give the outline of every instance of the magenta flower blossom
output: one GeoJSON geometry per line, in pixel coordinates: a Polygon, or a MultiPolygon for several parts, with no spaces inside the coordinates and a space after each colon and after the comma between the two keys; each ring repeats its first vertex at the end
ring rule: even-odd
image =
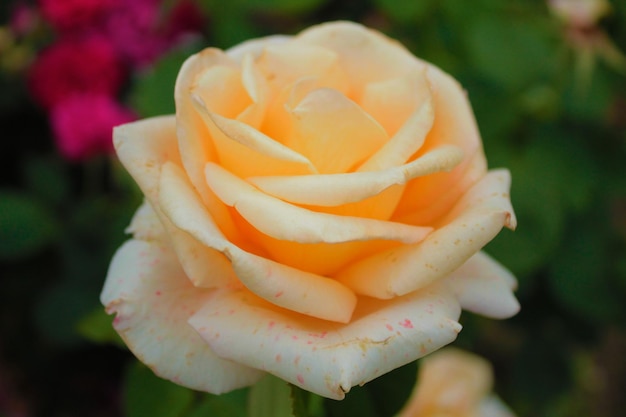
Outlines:
{"type": "Polygon", "coordinates": [[[129,110],[123,107],[111,97],[100,94],[84,94],[73,96],[59,103],[50,112],[51,124],[60,154],[70,160],[79,160],[88,158],[101,153],[108,153],[113,150],[112,139],[112,127],[137,119],[135,115],[129,110]]]}
{"type": "Polygon", "coordinates": [[[76,94],[95,93],[112,96],[116,95],[120,88],[124,79],[124,68],[113,47],[105,38],[98,36],[87,36],[79,39],[69,38],[58,41],[40,53],[30,70],[29,77],[29,87],[36,102],[45,108],[50,108],[69,97],[76,94]]]}
{"type": "Polygon", "coordinates": [[[121,5],[132,2],[125,2],[118,0],[39,0],[39,5],[44,18],[57,30],[61,32],[75,31],[79,31],[87,29],[96,25],[110,12],[121,5]]]}

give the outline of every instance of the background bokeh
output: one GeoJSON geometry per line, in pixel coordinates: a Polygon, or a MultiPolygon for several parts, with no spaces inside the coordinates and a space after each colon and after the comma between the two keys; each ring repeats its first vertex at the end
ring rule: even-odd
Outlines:
{"type": "MultiPolygon", "coordinates": [[[[503,231],[486,249],[517,275],[522,312],[508,321],[495,321],[464,313],[461,319],[464,328],[455,344],[492,360],[496,377],[495,391],[518,416],[623,416],[626,409],[626,43],[626,1],[460,0],[187,0],[182,12],[175,0],[146,0],[146,9],[104,25],[94,7],[116,1],[1,0],[0,5],[0,385],[0,417],[60,416],[196,417],[214,415],[245,416],[246,389],[219,397],[192,392],[152,376],[117,340],[98,300],[110,257],[125,238],[123,231],[142,197],[110,151],[110,128],[116,121],[173,112],[173,82],[183,58],[205,46],[229,47],[248,38],[278,33],[293,34],[314,23],[340,19],[361,22],[403,42],[414,54],[439,66],[457,78],[466,89],[476,115],[491,167],[509,167],[513,175],[512,197],[519,221],[517,232],[503,231]],[[92,61],[75,56],[70,67],[41,64],[42,54],[61,43],[95,36],[111,41],[121,76],[94,93],[90,79],[75,91],[50,105],[38,84],[72,90],[74,79],[93,69],[92,61]],[[95,14],[64,15],[58,4],[90,10],[95,14]],[[37,79],[36,65],[43,66],[43,79],[37,79]],[[71,104],[77,95],[86,105],[71,104]]],[[[313,408],[314,415],[380,417],[394,415],[411,392],[417,364],[410,364],[351,392],[343,402],[318,401],[313,408]]],[[[111,72],[97,66],[94,79],[111,78],[111,72]]]]}

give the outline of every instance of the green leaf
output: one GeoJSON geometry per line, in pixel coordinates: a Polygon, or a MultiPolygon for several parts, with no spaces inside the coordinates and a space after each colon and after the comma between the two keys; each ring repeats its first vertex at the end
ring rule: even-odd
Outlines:
{"type": "Polygon", "coordinates": [[[550,264],[549,272],[549,283],[556,299],[567,309],[581,317],[590,320],[610,321],[618,317],[622,309],[624,293],[610,280],[609,267],[613,265],[608,243],[608,227],[595,213],[591,216],[576,219],[575,226],[568,230],[558,254],[550,264]]]}
{"type": "Polygon", "coordinates": [[[77,330],[80,335],[91,341],[98,343],[112,343],[125,348],[125,344],[114,329],[112,323],[115,316],[106,314],[104,307],[97,307],[90,313],[82,318],[77,325],[77,330]]]}
{"type": "Polygon", "coordinates": [[[139,75],[133,84],[130,94],[130,102],[133,108],[143,117],[150,117],[175,113],[174,94],[174,88],[177,75],[183,63],[192,53],[197,51],[200,48],[191,46],[182,50],[176,50],[168,54],[158,61],[150,70],[139,75]]]}
{"type": "Polygon", "coordinates": [[[52,242],[57,234],[58,226],[52,214],[41,203],[27,195],[7,190],[0,190],[0,260],[6,260],[29,256],[52,242]]]}
{"type": "Polygon", "coordinates": [[[26,160],[23,167],[25,180],[27,188],[48,204],[59,205],[67,201],[69,194],[69,182],[68,173],[60,158],[40,157],[31,157],[26,160]]]}
{"type": "Polygon", "coordinates": [[[278,14],[295,15],[308,13],[318,8],[329,0],[247,0],[241,4],[245,7],[248,7],[252,10],[257,12],[261,11],[270,14],[278,14]]]}
{"type": "Polygon", "coordinates": [[[549,41],[551,39],[545,28],[535,20],[519,18],[512,14],[507,14],[505,19],[498,12],[490,14],[486,13],[468,22],[470,26],[466,34],[467,48],[471,62],[479,71],[496,82],[511,89],[519,88],[533,81],[554,73],[557,66],[554,47],[549,41]]]}
{"type": "Polygon", "coordinates": [[[225,394],[217,395],[205,394],[205,398],[201,401],[199,405],[193,408],[191,412],[185,415],[185,417],[205,417],[214,416],[243,417],[247,417],[246,410],[247,389],[239,389],[225,394]]]}
{"type": "Polygon", "coordinates": [[[281,379],[269,374],[250,388],[248,402],[248,417],[295,417],[292,411],[292,402],[290,389],[288,383],[281,379]]]}
{"type": "Polygon", "coordinates": [[[124,399],[125,413],[126,417],[177,417],[183,414],[190,406],[193,400],[193,392],[190,390],[158,377],[148,368],[139,362],[135,362],[129,369],[126,378],[126,384],[124,388],[124,399]]]}
{"type": "Polygon", "coordinates": [[[355,386],[347,393],[345,398],[341,401],[327,401],[326,404],[329,417],[357,416],[362,417],[381,417],[376,411],[373,396],[365,387],[355,386]]]}
{"type": "Polygon", "coordinates": [[[374,3],[380,10],[388,15],[393,20],[403,23],[407,23],[413,21],[420,21],[430,13],[434,7],[436,3],[434,0],[375,0],[374,3]]]}

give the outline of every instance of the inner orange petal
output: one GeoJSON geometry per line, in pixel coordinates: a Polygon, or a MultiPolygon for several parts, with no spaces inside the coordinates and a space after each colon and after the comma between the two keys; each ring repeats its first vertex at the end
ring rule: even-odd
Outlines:
{"type": "Polygon", "coordinates": [[[289,131],[285,132],[282,142],[292,149],[307,157],[315,166],[320,173],[332,173],[347,172],[381,147],[388,139],[386,132],[373,118],[366,113],[355,103],[336,90],[324,88],[311,91],[295,108],[289,110],[291,120],[289,131]]]}

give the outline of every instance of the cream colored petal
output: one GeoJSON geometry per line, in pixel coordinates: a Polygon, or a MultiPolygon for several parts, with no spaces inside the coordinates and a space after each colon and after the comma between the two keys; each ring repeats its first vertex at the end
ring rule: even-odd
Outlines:
{"type": "Polygon", "coordinates": [[[174,164],[168,163],[163,166],[160,181],[159,203],[161,208],[174,225],[192,235],[209,247],[221,252],[231,244],[224,236],[206,210],[186,179],[183,171],[174,164]]]}
{"type": "Polygon", "coordinates": [[[316,168],[306,157],[276,141],[250,126],[237,120],[228,119],[208,111],[200,98],[195,96],[194,103],[205,124],[211,133],[211,137],[219,155],[220,164],[238,176],[246,177],[256,175],[305,174],[316,172],[316,168]]]}
{"type": "Polygon", "coordinates": [[[244,57],[242,64],[242,84],[248,95],[253,100],[251,104],[237,116],[237,120],[258,130],[266,116],[267,110],[271,96],[271,92],[268,85],[267,81],[262,74],[255,63],[252,55],[249,54],[244,57]]]}
{"type": "Polygon", "coordinates": [[[256,256],[241,249],[225,239],[204,209],[201,202],[185,179],[182,170],[172,164],[167,164],[163,167],[160,186],[161,192],[161,206],[170,221],[179,229],[188,233],[207,247],[213,255],[210,259],[215,262],[214,268],[205,272],[218,275],[222,282],[229,280],[233,270],[241,283],[256,294],[274,304],[291,310],[295,312],[334,321],[345,322],[349,320],[356,303],[356,298],[353,292],[335,281],[315,274],[305,272],[256,256]],[[224,255],[231,261],[232,267],[224,264],[224,255]]]}
{"type": "Polygon", "coordinates": [[[431,83],[435,118],[432,127],[420,149],[420,154],[444,144],[457,146],[462,148],[466,159],[449,173],[434,175],[427,178],[418,178],[409,184],[403,198],[399,204],[398,211],[399,216],[411,215],[421,211],[434,217],[451,208],[459,197],[477,180],[483,176],[487,169],[487,165],[482,146],[481,140],[467,95],[458,82],[447,74],[435,67],[431,66],[426,73],[431,83]]]}
{"type": "MultiPolygon", "coordinates": [[[[396,212],[393,214],[392,219],[403,223],[419,225],[420,224],[437,224],[441,223],[441,219],[459,199],[462,195],[482,178],[484,177],[486,171],[485,164],[485,157],[481,150],[468,158],[460,164],[465,167],[465,171],[458,171],[458,165],[456,169],[456,181],[448,180],[452,183],[448,187],[442,190],[436,195],[431,195],[434,199],[428,204],[422,201],[419,207],[415,207],[415,202],[420,199],[420,187],[417,181],[413,181],[406,186],[402,198],[398,204],[396,212]]],[[[445,173],[435,173],[432,177],[448,175],[445,173]]]]}
{"type": "Polygon", "coordinates": [[[266,37],[258,38],[245,41],[233,47],[226,50],[226,54],[234,60],[241,63],[246,55],[251,55],[256,58],[261,55],[266,47],[273,45],[279,45],[289,41],[292,36],[282,35],[274,35],[266,37]]]}
{"type": "Polygon", "coordinates": [[[338,62],[337,54],[330,50],[316,46],[289,41],[275,45],[268,45],[264,50],[257,60],[257,64],[268,80],[273,89],[279,88],[292,83],[301,77],[321,76],[329,72],[338,62]]]}
{"type": "Polygon", "coordinates": [[[412,157],[422,146],[434,122],[434,114],[433,105],[428,86],[420,86],[420,91],[415,95],[424,95],[423,99],[419,101],[414,112],[407,118],[400,128],[383,147],[366,160],[357,170],[362,172],[379,170],[397,166],[404,163],[412,157]]]}
{"type": "Polygon", "coordinates": [[[361,201],[374,196],[393,185],[402,185],[415,178],[441,171],[449,171],[462,160],[462,151],[458,148],[451,146],[444,146],[428,153],[416,160],[404,165],[387,169],[382,171],[318,175],[288,176],[253,177],[246,180],[264,192],[281,199],[292,203],[322,206],[334,206],[361,201]]]}
{"type": "Polygon", "coordinates": [[[401,246],[375,255],[355,263],[339,273],[336,278],[360,294],[385,299],[409,293],[425,286],[438,279],[446,277],[464,263],[487,243],[505,226],[514,228],[516,223],[509,198],[510,174],[504,170],[495,170],[490,172],[477,184],[468,191],[451,212],[443,226],[434,231],[418,244],[401,246]]]}
{"type": "Polygon", "coordinates": [[[364,86],[370,83],[392,78],[400,77],[421,67],[421,65],[399,42],[392,40],[378,32],[366,28],[358,24],[350,22],[331,22],[311,27],[298,35],[293,39],[309,44],[321,46],[335,52],[340,58],[340,64],[344,70],[349,75],[349,79],[353,86],[364,86]]]}
{"type": "Polygon", "coordinates": [[[511,317],[519,312],[520,306],[512,291],[516,288],[517,284],[513,275],[500,264],[483,252],[479,252],[473,256],[459,268],[446,278],[446,282],[452,287],[463,309],[497,319],[503,319],[511,317]]]}
{"type": "Polygon", "coordinates": [[[203,178],[203,164],[208,160],[216,160],[217,156],[206,127],[194,107],[191,96],[191,90],[197,80],[204,72],[215,65],[237,67],[236,63],[220,50],[213,48],[208,48],[190,57],[183,63],[176,80],[174,95],[176,107],[176,130],[183,167],[211,214],[219,223],[222,230],[230,238],[236,238],[237,232],[225,207],[217,201],[215,197],[208,188],[203,178]]]}
{"type": "Polygon", "coordinates": [[[315,274],[306,272],[244,252],[234,246],[225,251],[242,283],[255,294],[277,306],[285,308],[294,312],[321,319],[344,323],[349,322],[357,302],[355,294],[345,286],[332,279],[315,274]]]}
{"type": "Polygon", "coordinates": [[[427,354],[453,341],[462,327],[456,322],[461,311],[453,295],[441,288],[434,287],[386,302],[362,298],[351,322],[343,325],[294,315],[271,307],[261,300],[244,292],[224,293],[207,304],[188,321],[220,356],[273,374],[291,383],[322,396],[340,400],[354,385],[361,385],[377,377],[427,354]]]}
{"type": "Polygon", "coordinates": [[[397,417],[448,416],[482,416],[478,412],[483,401],[492,389],[493,378],[491,366],[485,359],[454,348],[447,347],[423,359],[418,374],[417,384],[408,402],[397,417]]]}
{"type": "Polygon", "coordinates": [[[195,286],[205,288],[214,288],[232,285],[236,281],[236,277],[229,261],[220,253],[202,244],[186,232],[177,228],[160,210],[158,215],[149,203],[145,202],[136,212],[126,232],[131,233],[135,239],[151,242],[157,240],[169,240],[178,259],[184,270],[185,274],[195,286]]]}
{"type": "Polygon", "coordinates": [[[288,109],[291,119],[289,130],[283,140],[285,145],[307,157],[315,166],[320,173],[333,173],[346,172],[364,160],[370,155],[378,150],[388,139],[386,132],[374,119],[362,110],[358,105],[336,90],[328,88],[320,88],[309,93],[292,109],[288,109]]]}
{"type": "Polygon", "coordinates": [[[426,77],[426,65],[423,70],[412,72],[402,77],[383,80],[366,85],[362,97],[358,102],[364,110],[374,117],[385,129],[392,138],[417,109],[426,102],[431,100],[430,85],[426,77]]]}
{"type": "Polygon", "coordinates": [[[176,138],[176,119],[172,116],[160,116],[162,117],[151,118],[115,127],[113,133],[113,141],[117,155],[124,166],[137,183],[148,200],[153,202],[157,200],[160,166],[167,161],[171,161],[175,163],[181,163],[176,138]]]}
{"type": "Polygon", "coordinates": [[[213,65],[197,75],[195,81],[191,87],[191,94],[200,97],[208,111],[229,118],[233,118],[240,114],[247,107],[252,104],[251,98],[248,94],[242,82],[242,75],[240,69],[229,65],[213,65]]]}
{"type": "Polygon", "coordinates": [[[323,213],[318,213],[292,205],[267,195],[215,164],[208,163],[206,168],[207,184],[225,204],[233,207],[251,224],[260,231],[274,238],[302,243],[333,243],[381,239],[412,243],[422,240],[431,229],[427,227],[408,226],[398,223],[353,217],[332,215],[323,213]]]}
{"type": "Polygon", "coordinates": [[[134,354],[160,376],[190,388],[218,394],[252,384],[262,377],[263,372],[218,357],[201,337],[187,322],[190,316],[194,315],[203,304],[209,303],[213,292],[194,288],[184,274],[168,246],[156,241],[149,242],[130,240],[119,249],[112,261],[100,300],[106,307],[108,313],[115,314],[114,327],[134,354]]]}

